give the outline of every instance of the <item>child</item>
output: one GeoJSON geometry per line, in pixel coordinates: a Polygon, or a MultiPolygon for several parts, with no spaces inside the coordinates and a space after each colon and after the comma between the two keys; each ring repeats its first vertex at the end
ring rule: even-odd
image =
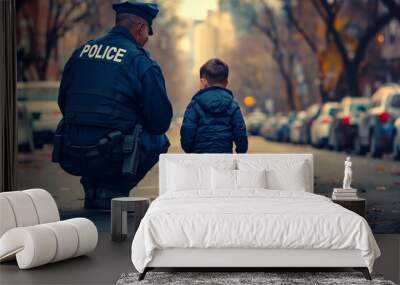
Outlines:
{"type": "Polygon", "coordinates": [[[204,64],[200,69],[200,81],[201,89],[193,97],[186,110],[180,132],[181,136],[181,143],[183,150],[187,153],[233,153],[233,142],[235,142],[236,148],[236,153],[243,153],[247,152],[248,146],[248,141],[245,123],[238,103],[234,100],[232,92],[227,89],[229,68],[224,62],[218,59],[211,59],[204,64]]]}

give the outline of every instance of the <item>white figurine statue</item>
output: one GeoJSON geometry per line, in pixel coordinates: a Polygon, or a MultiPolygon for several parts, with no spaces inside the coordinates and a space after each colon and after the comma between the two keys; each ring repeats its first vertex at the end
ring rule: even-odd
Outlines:
{"type": "Polygon", "coordinates": [[[349,156],[348,158],[347,156],[345,163],[344,162],[345,166],[344,176],[343,185],[343,189],[352,189],[351,187],[352,169],[351,170],[352,163],[349,156]]]}

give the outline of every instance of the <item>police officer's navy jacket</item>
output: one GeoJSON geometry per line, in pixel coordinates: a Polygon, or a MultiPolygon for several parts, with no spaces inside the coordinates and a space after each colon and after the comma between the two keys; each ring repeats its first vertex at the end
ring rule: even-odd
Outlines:
{"type": "Polygon", "coordinates": [[[151,148],[165,147],[160,144],[166,144],[166,137],[160,135],[165,133],[168,129],[172,118],[172,108],[166,93],[164,78],[158,65],[151,59],[146,51],[139,46],[128,30],[123,27],[116,26],[109,33],[102,37],[88,42],[76,50],[66,64],[61,82],[58,102],[67,127],[67,133],[72,143],[79,145],[94,144],[110,130],[119,130],[126,134],[131,132],[137,123],[141,123],[144,127],[145,133],[151,148]]]}
{"type": "Polygon", "coordinates": [[[233,149],[233,142],[235,142],[237,153],[246,153],[248,146],[248,142],[246,128],[240,108],[237,102],[233,99],[233,95],[231,91],[227,89],[219,87],[211,87],[199,91],[192,99],[185,113],[181,130],[181,145],[185,152],[190,153],[232,153],[233,149]]]}

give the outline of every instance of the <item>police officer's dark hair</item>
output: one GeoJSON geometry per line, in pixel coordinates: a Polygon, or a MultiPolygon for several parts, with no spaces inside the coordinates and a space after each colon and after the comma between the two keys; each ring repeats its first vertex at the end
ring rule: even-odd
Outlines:
{"type": "Polygon", "coordinates": [[[213,58],[215,59],[211,59],[204,64],[200,69],[200,78],[204,78],[205,79],[211,84],[221,84],[225,83],[228,78],[229,72],[229,68],[227,64],[221,60],[217,58],[213,58]]]}

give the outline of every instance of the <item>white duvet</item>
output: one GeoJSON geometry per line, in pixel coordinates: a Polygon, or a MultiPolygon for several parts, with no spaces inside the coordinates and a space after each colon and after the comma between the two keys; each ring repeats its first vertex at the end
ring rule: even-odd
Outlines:
{"type": "Polygon", "coordinates": [[[152,258],[155,249],[176,248],[243,248],[338,249],[359,249],[367,267],[372,272],[374,260],[380,256],[380,251],[372,234],[370,227],[362,217],[332,202],[328,198],[318,195],[304,192],[248,189],[248,191],[243,190],[209,195],[204,192],[200,194],[196,191],[173,192],[165,194],[157,198],[152,204],[141,222],[132,244],[132,261],[136,269],[141,273],[152,258]]]}

